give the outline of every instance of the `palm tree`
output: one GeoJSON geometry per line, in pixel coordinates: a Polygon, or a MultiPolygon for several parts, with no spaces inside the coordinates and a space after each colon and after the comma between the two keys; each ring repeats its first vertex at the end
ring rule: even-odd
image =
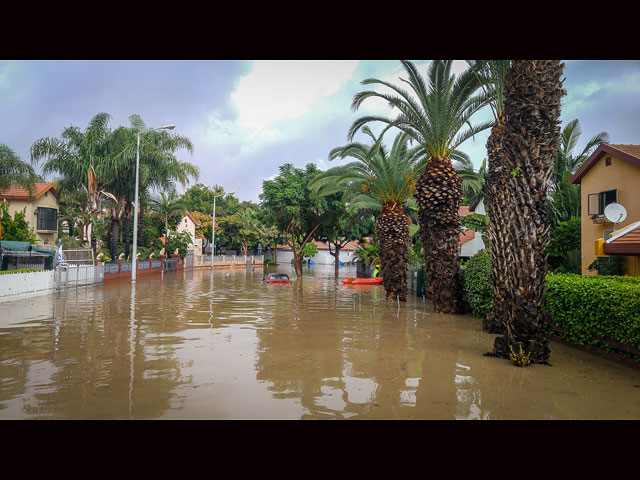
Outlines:
{"type": "Polygon", "coordinates": [[[177,218],[181,218],[187,210],[186,204],[182,198],[177,195],[174,191],[170,191],[168,195],[163,192],[162,191],[158,197],[151,198],[150,203],[151,210],[155,212],[162,220],[164,224],[165,246],[165,254],[169,255],[168,249],[169,223],[177,218]]]}
{"type": "Polygon", "coordinates": [[[580,185],[572,185],[569,180],[574,173],[600,144],[609,143],[610,139],[607,132],[601,132],[593,136],[579,154],[573,153],[582,133],[578,119],[574,119],[565,126],[560,135],[560,144],[554,162],[552,174],[549,184],[551,201],[550,206],[550,220],[553,226],[562,221],[566,221],[573,217],[580,217],[580,185]]]}
{"type": "Polygon", "coordinates": [[[505,126],[504,106],[505,76],[511,65],[512,60],[476,60],[469,62],[474,68],[483,89],[490,99],[489,104],[493,113],[494,123],[486,145],[488,157],[488,170],[486,180],[486,209],[489,222],[486,233],[491,246],[492,276],[493,289],[494,293],[492,310],[483,323],[484,328],[493,333],[498,333],[504,321],[506,311],[509,307],[510,300],[507,292],[508,252],[512,249],[508,242],[510,238],[506,233],[505,229],[511,214],[510,191],[503,187],[509,180],[508,159],[503,147],[503,133],[505,126]]]}
{"type": "Polygon", "coordinates": [[[411,148],[407,145],[411,137],[406,133],[401,133],[396,137],[390,152],[386,149],[367,127],[362,130],[373,139],[373,145],[366,145],[355,142],[333,149],[329,155],[329,159],[352,157],[356,160],[345,165],[332,168],[316,177],[308,187],[317,195],[327,196],[337,192],[345,192],[349,207],[354,211],[366,210],[378,213],[376,221],[376,235],[381,243],[379,252],[382,278],[387,297],[405,301],[407,294],[407,273],[410,217],[404,213],[403,205],[411,200],[416,181],[426,159],[423,150],[420,146],[411,148]]]}
{"type": "Polygon", "coordinates": [[[500,318],[496,318],[504,335],[496,338],[492,354],[500,357],[535,363],[547,363],[550,355],[549,343],[550,317],[542,309],[547,268],[545,251],[549,238],[550,227],[547,216],[547,198],[548,186],[559,142],[561,98],[565,92],[562,87],[563,64],[557,60],[518,60],[513,62],[505,77],[503,118],[500,137],[500,167],[508,174],[500,176],[505,180],[500,188],[492,186],[494,193],[504,192],[510,215],[501,217],[506,222],[497,236],[505,236],[506,254],[499,250],[492,252],[492,257],[501,254],[508,265],[498,290],[494,282],[494,294],[507,300],[500,318]]]}
{"type": "Polygon", "coordinates": [[[19,184],[25,187],[31,192],[33,191],[33,183],[37,180],[37,176],[32,166],[21,160],[14,150],[4,144],[0,144],[0,191],[8,189],[13,184],[19,184]]]}
{"type": "MultiPolygon", "coordinates": [[[[148,198],[151,189],[170,191],[179,182],[184,188],[192,177],[197,179],[199,175],[199,168],[187,162],[179,161],[175,155],[176,151],[183,148],[192,153],[193,145],[187,137],[163,131],[150,131],[140,137],[139,188],[139,200],[141,204],[148,198]]],[[[112,211],[112,237],[119,238],[120,225],[124,226],[124,241],[125,255],[128,256],[131,242],[131,218],[134,212],[133,204],[135,188],[135,166],[137,151],[137,133],[148,129],[140,117],[134,114],[129,117],[131,127],[120,127],[113,132],[109,139],[108,146],[109,157],[115,166],[116,172],[108,186],[118,199],[112,211]]],[[[139,211],[138,240],[140,244],[144,243],[143,232],[143,209],[139,211]]]]}
{"type": "Polygon", "coordinates": [[[248,207],[246,207],[239,212],[238,216],[240,223],[239,233],[244,237],[243,246],[243,253],[246,257],[248,253],[248,248],[249,236],[260,233],[260,226],[258,222],[256,211],[248,207]]]}
{"type": "Polygon", "coordinates": [[[476,172],[471,161],[454,161],[453,165],[460,176],[462,180],[462,186],[463,198],[470,204],[474,203],[474,201],[482,199],[486,201],[486,192],[487,170],[486,159],[484,159],[480,167],[476,172]]]}
{"type": "Polygon", "coordinates": [[[363,84],[380,84],[392,90],[396,94],[385,94],[374,91],[364,91],[355,95],[351,109],[356,110],[367,98],[378,97],[386,100],[391,107],[400,111],[396,117],[367,116],[357,119],[349,129],[349,139],[353,138],[356,132],[369,122],[382,122],[386,124],[382,134],[394,126],[406,133],[425,150],[429,159],[415,187],[414,195],[419,207],[420,236],[424,251],[428,284],[433,296],[434,310],[444,313],[457,313],[460,307],[461,289],[459,284],[458,241],[461,228],[458,209],[462,196],[462,179],[451,164],[453,160],[468,160],[468,156],[457,149],[463,142],[491,126],[490,121],[471,126],[470,118],[486,104],[488,98],[485,92],[477,93],[481,82],[472,68],[455,77],[451,74],[452,61],[431,61],[427,71],[427,79],[422,78],[413,62],[401,61],[409,80],[403,80],[411,89],[412,93],[390,83],[375,79],[363,80],[363,84]]]}
{"type": "Polygon", "coordinates": [[[114,166],[108,157],[106,147],[111,131],[108,125],[111,117],[105,113],[100,113],[93,117],[84,132],[77,127],[71,126],[64,129],[60,138],[43,137],[35,141],[30,149],[32,163],[36,163],[42,159],[46,159],[43,166],[43,174],[56,173],[61,176],[59,181],[62,189],[73,191],[82,188],[86,196],[85,212],[89,218],[101,212],[104,197],[114,199],[116,198],[104,188],[114,175],[114,166]]]}

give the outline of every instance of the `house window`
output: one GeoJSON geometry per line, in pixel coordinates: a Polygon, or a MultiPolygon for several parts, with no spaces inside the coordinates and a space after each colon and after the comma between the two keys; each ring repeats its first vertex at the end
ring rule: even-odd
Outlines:
{"type": "Polygon", "coordinates": [[[617,190],[610,190],[588,195],[588,215],[603,215],[605,207],[609,204],[617,202],[617,190]]]}
{"type": "Polygon", "coordinates": [[[612,160],[610,156],[605,158],[605,166],[610,166],[612,162],[612,160]]]}
{"type": "Polygon", "coordinates": [[[57,209],[41,207],[38,207],[36,212],[37,216],[37,230],[57,231],[57,209]]]}

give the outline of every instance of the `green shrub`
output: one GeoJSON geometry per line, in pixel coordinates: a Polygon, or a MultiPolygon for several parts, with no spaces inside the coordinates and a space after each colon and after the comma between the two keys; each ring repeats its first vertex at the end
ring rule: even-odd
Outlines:
{"type": "Polygon", "coordinates": [[[592,336],[611,339],[634,348],[640,348],[640,278],[608,276],[583,276],[571,274],[547,274],[547,288],[543,308],[554,314],[553,323],[565,330],[560,336],[577,344],[592,345],[599,343],[592,336]]]}
{"type": "Polygon", "coordinates": [[[589,271],[597,271],[597,275],[609,276],[616,275],[620,276],[624,275],[624,258],[620,256],[613,256],[609,257],[599,257],[587,267],[589,271]]]}
{"type": "Polygon", "coordinates": [[[36,269],[26,268],[24,269],[18,269],[14,270],[0,271],[0,274],[12,274],[17,273],[36,272],[40,272],[44,270],[36,269]]]}
{"type": "Polygon", "coordinates": [[[463,285],[469,305],[474,316],[485,319],[492,306],[493,292],[491,269],[491,258],[488,249],[483,249],[472,257],[464,266],[462,276],[463,285]]]}

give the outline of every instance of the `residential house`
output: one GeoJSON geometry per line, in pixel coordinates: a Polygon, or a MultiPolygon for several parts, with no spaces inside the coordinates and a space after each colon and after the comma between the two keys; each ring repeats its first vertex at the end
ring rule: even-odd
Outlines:
{"type": "Polygon", "coordinates": [[[58,211],[59,209],[56,189],[54,183],[35,183],[33,192],[31,194],[25,187],[15,184],[11,185],[8,189],[0,191],[0,201],[8,202],[8,208],[9,212],[12,216],[16,213],[25,209],[26,214],[25,218],[32,228],[38,239],[40,244],[55,246],[57,242],[58,234],[58,211]]]}
{"type": "Polygon", "coordinates": [[[597,272],[587,269],[597,258],[609,258],[613,255],[621,255],[624,259],[624,274],[634,276],[640,276],[640,145],[601,144],[574,174],[570,181],[581,186],[581,235],[582,275],[592,275],[597,272]],[[625,219],[615,225],[604,216],[604,210],[610,203],[617,203],[623,206],[627,214],[625,219]]]}
{"type": "MultiPolygon", "coordinates": [[[[461,231],[458,244],[459,248],[459,257],[468,259],[484,248],[485,246],[482,234],[471,229],[464,227],[462,233],[461,231]]],[[[486,215],[483,201],[479,200],[468,206],[460,206],[458,212],[460,217],[463,218],[472,214],[477,214],[486,215]]]]}
{"type": "Polygon", "coordinates": [[[188,250],[193,250],[195,254],[202,255],[202,238],[196,237],[195,230],[196,228],[201,226],[200,222],[197,221],[189,211],[187,211],[176,228],[177,232],[181,232],[186,231],[190,234],[193,242],[189,245],[188,250]]]}

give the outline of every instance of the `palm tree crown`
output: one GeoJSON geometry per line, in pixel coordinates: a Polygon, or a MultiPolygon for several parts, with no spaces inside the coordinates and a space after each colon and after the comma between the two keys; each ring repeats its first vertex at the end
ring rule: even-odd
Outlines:
{"type": "Polygon", "coordinates": [[[354,210],[370,210],[378,213],[384,203],[405,204],[411,200],[416,180],[426,161],[424,151],[421,146],[409,147],[410,136],[406,133],[401,133],[395,138],[392,148],[388,151],[373,134],[369,128],[364,127],[363,131],[373,139],[373,146],[355,142],[331,150],[329,160],[351,157],[356,160],[347,164],[332,168],[317,176],[309,185],[310,189],[319,195],[325,196],[341,191],[346,193],[350,208],[354,210]]]}
{"type": "Polygon", "coordinates": [[[476,134],[492,126],[492,122],[483,122],[476,125],[470,125],[470,117],[486,105],[490,97],[486,92],[477,93],[481,82],[472,67],[456,77],[451,73],[452,61],[433,60],[429,65],[426,79],[421,77],[415,65],[409,61],[401,61],[409,80],[400,79],[411,87],[412,93],[391,83],[376,79],[365,79],[362,85],[381,84],[392,90],[395,94],[386,94],[373,91],[364,91],[355,95],[351,108],[356,111],[368,97],[378,97],[386,100],[391,107],[400,111],[395,118],[376,116],[365,116],[356,120],[349,129],[348,138],[352,139],[357,131],[370,122],[379,121],[387,124],[382,133],[393,127],[400,129],[421,145],[432,158],[449,158],[453,160],[469,160],[467,155],[457,150],[462,143],[476,134]]]}

